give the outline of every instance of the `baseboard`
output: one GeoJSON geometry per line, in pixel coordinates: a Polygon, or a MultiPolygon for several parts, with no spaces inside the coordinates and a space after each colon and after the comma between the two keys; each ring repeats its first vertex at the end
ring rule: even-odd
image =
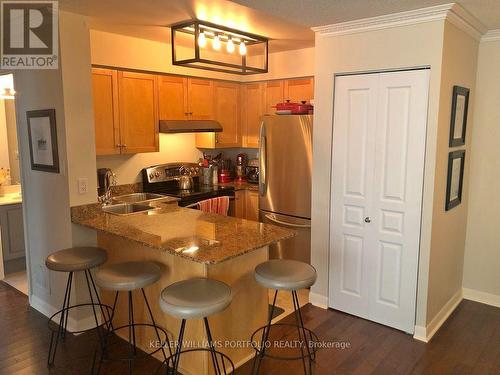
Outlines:
{"type": "MultiPolygon", "coordinates": [[[[71,312],[69,315],[67,327],[69,331],[80,331],[89,329],[95,327],[95,320],[93,315],[77,320],[73,317],[71,317],[71,312]]],[[[40,298],[33,294],[32,293],[30,300],[30,305],[36,310],[44,315],[48,318],[57,312],[61,308],[56,308],[40,298]]],[[[100,316],[97,317],[100,318],[100,316]]]]}
{"type": "Polygon", "coordinates": [[[324,296],[321,295],[316,293],[310,292],[309,295],[309,302],[313,305],[320,308],[327,309],[328,309],[328,297],[324,296]]]}
{"type": "Polygon", "coordinates": [[[434,335],[457,307],[463,298],[462,290],[460,289],[442,308],[436,315],[432,320],[426,327],[420,326],[415,326],[414,339],[425,342],[429,342],[434,335]]]}
{"type": "Polygon", "coordinates": [[[500,295],[497,295],[479,291],[477,290],[467,288],[463,288],[463,298],[469,300],[489,305],[496,307],[500,307],[500,295]]]}

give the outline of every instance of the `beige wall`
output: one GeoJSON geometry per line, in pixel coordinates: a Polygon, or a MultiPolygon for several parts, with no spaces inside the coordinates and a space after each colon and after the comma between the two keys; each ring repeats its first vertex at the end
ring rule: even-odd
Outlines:
{"type": "Polygon", "coordinates": [[[173,162],[196,162],[203,155],[195,146],[195,134],[187,133],[189,134],[160,134],[160,152],[152,153],[144,153],[131,155],[97,156],[97,168],[111,168],[117,176],[117,184],[128,184],[141,181],[141,177],[140,173],[142,168],[158,164],[173,162]]]}
{"type": "Polygon", "coordinates": [[[423,205],[423,224],[421,232],[421,249],[419,265],[419,279],[417,305],[417,325],[425,325],[427,321],[427,295],[433,207],[434,201],[434,176],[436,161],[436,151],[441,73],[441,67],[444,21],[436,21],[415,25],[346,35],[328,36],[316,35],[315,124],[313,144],[314,159],[313,164],[312,241],[312,262],[318,271],[318,281],[311,291],[322,297],[328,297],[328,273],[330,218],[330,176],[332,133],[334,75],[338,73],[371,71],[422,66],[430,66],[431,68],[425,174],[423,205]]]}
{"type": "Polygon", "coordinates": [[[20,184],[20,170],[18,152],[18,147],[17,130],[16,123],[15,104],[15,100],[4,100],[5,108],[6,124],[7,130],[9,159],[11,171],[11,180],[12,184],[20,184]]]}
{"type": "Polygon", "coordinates": [[[499,152],[500,122],[500,93],[499,89],[500,81],[500,40],[480,43],[479,52],[474,118],[474,128],[472,134],[472,138],[468,143],[471,147],[469,205],[463,283],[463,287],[495,296],[500,301],[500,237],[499,224],[500,201],[497,196],[500,189],[500,156],[499,152]]]}
{"type": "MultiPolygon", "coordinates": [[[[23,203],[30,286],[30,303],[46,314],[53,313],[55,309],[60,307],[64,290],[66,274],[57,272],[49,272],[45,265],[46,255],[58,250],[81,244],[91,245],[95,243],[95,234],[72,226],[70,216],[70,203],[96,202],[95,177],[95,159],[87,157],[94,152],[93,124],[89,112],[93,108],[89,107],[90,65],[88,43],[88,30],[83,17],[60,11],[59,15],[60,21],[60,65],[58,70],[24,70],[14,72],[15,87],[17,92],[16,101],[17,126],[19,139],[22,174],[23,203]],[[60,173],[50,173],[31,170],[26,118],[26,110],[52,109],[56,109],[56,120],[60,167],[60,173]],[[77,193],[75,177],[77,176],[89,178],[89,193],[81,196],[77,193]]],[[[82,280],[78,279],[73,298],[80,301],[82,280]]]]}
{"type": "Polygon", "coordinates": [[[4,100],[0,98],[0,168],[6,169],[10,169],[9,153],[9,149],[7,131],[6,115],[5,110],[4,100]]]}
{"type": "Polygon", "coordinates": [[[431,253],[429,264],[429,275],[427,315],[429,322],[454,295],[461,292],[462,287],[463,265],[467,219],[470,148],[472,135],[476,76],[478,48],[479,42],[450,23],[446,21],[444,33],[443,56],[441,82],[441,95],[439,103],[439,128],[438,128],[435,188],[432,228],[431,253]],[[452,92],[454,84],[471,89],[467,128],[466,145],[450,149],[449,144],[452,92]],[[448,152],[466,148],[466,156],[462,200],[462,204],[449,211],[444,211],[447,178],[448,152]]]}

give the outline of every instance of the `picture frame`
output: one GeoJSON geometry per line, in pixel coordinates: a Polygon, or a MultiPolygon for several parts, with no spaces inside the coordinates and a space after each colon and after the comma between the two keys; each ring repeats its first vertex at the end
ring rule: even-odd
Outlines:
{"type": "Polygon", "coordinates": [[[457,86],[453,87],[452,105],[450,129],[449,143],[449,147],[453,147],[465,145],[466,131],[468,112],[468,108],[470,91],[468,88],[457,86]]]}
{"type": "Polygon", "coordinates": [[[445,212],[457,206],[461,203],[462,197],[463,179],[465,163],[465,150],[457,150],[449,153],[448,160],[447,185],[446,191],[445,212]]]}
{"type": "Polygon", "coordinates": [[[34,110],[26,112],[28,128],[29,145],[30,151],[31,169],[34,170],[53,173],[60,173],[56,124],[56,114],[55,109],[45,109],[43,110],[34,110]]]}

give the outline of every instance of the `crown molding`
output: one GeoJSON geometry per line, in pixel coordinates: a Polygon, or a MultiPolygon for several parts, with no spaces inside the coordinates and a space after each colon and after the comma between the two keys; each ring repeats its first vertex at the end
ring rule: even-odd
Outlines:
{"type": "Polygon", "coordinates": [[[497,30],[491,30],[482,36],[481,41],[481,42],[485,42],[500,41],[500,29],[495,29],[497,30]]]}
{"type": "Polygon", "coordinates": [[[482,35],[487,31],[486,27],[479,21],[458,4],[454,3],[446,4],[409,11],[362,19],[329,25],[314,27],[311,29],[322,36],[342,35],[351,34],[384,29],[412,25],[434,21],[447,20],[467,33],[479,41],[482,35]]]}

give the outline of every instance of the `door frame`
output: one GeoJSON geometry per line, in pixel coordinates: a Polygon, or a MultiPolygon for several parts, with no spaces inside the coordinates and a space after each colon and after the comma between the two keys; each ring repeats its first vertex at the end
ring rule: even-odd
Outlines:
{"type": "MultiPolygon", "coordinates": [[[[331,172],[333,164],[333,149],[335,129],[335,101],[337,90],[336,81],[337,77],[359,75],[363,75],[423,70],[428,70],[432,73],[432,69],[430,65],[422,65],[420,66],[380,69],[334,73],[333,78],[332,113],[332,130],[330,142],[330,179],[330,191],[328,213],[328,262],[327,287],[328,293],[326,297],[327,304],[327,308],[331,308],[330,293],[330,279],[331,271],[330,267],[332,254],[333,238],[333,217],[334,211],[332,208],[332,203],[333,199],[332,194],[333,175],[331,172]]],[[[422,241],[423,231],[425,182],[427,158],[427,144],[429,128],[429,117],[431,81],[431,75],[429,75],[428,96],[428,100],[425,129],[425,144],[423,164],[423,169],[421,213],[419,228],[417,263],[417,274],[415,296],[415,308],[413,320],[413,324],[415,328],[415,334],[418,326],[416,326],[418,305],[418,296],[420,292],[419,287],[421,280],[420,265],[420,258],[422,251],[422,241]]]]}
{"type": "MultiPolygon", "coordinates": [[[[20,171],[20,178],[22,202],[23,224],[24,230],[25,255],[28,299],[31,306],[32,290],[32,269],[31,254],[30,250],[31,248],[29,240],[28,229],[26,220],[28,213],[28,203],[26,199],[25,184],[26,178],[23,166],[27,162],[26,157],[21,150],[20,138],[19,134],[21,134],[20,129],[19,112],[16,98],[13,98],[16,117],[17,140],[19,153],[19,157],[18,159],[20,171]]],[[[0,75],[5,75],[12,74],[13,78],[14,90],[16,86],[16,70],[5,70],[0,75]]],[[[2,257],[2,270],[3,268],[3,255],[2,257]]]]}

